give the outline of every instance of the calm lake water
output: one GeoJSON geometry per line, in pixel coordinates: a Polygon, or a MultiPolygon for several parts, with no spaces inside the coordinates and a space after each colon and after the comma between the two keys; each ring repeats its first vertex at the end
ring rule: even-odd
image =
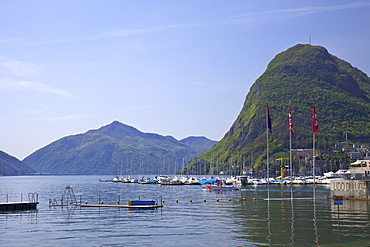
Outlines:
{"type": "Polygon", "coordinates": [[[344,201],[342,206],[334,205],[333,200],[325,199],[331,194],[327,186],[293,186],[292,191],[290,185],[254,186],[243,187],[241,191],[213,192],[202,191],[199,186],[166,186],[99,182],[99,178],[104,179],[113,178],[108,176],[20,176],[18,177],[0,177],[0,202],[11,201],[27,201],[29,192],[37,192],[40,203],[36,210],[0,212],[0,246],[158,246],[324,246],[370,246],[370,201],[344,201]],[[106,204],[114,204],[120,199],[122,205],[133,199],[152,199],[165,200],[164,208],[152,210],[134,210],[111,208],[49,207],[49,198],[60,200],[67,185],[71,185],[78,201],[93,203],[98,203],[100,198],[106,204]],[[245,201],[239,200],[245,197],[245,201]]]}

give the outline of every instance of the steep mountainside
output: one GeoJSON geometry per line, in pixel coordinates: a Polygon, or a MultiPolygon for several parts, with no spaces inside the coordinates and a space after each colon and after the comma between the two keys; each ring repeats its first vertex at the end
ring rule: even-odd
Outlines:
{"type": "Polygon", "coordinates": [[[266,162],[266,119],[265,106],[268,101],[272,123],[272,133],[269,137],[269,151],[272,161],[287,154],[289,147],[288,106],[290,101],[295,132],[293,139],[293,148],[312,148],[311,106],[315,104],[319,125],[319,131],[316,137],[316,148],[321,149],[332,148],[336,142],[345,140],[346,133],[351,140],[362,139],[370,139],[370,77],[348,63],[330,54],[324,47],[299,44],[277,55],[269,64],[266,70],[255,82],[250,89],[240,114],[222,140],[214,147],[199,157],[195,161],[213,161],[218,160],[221,169],[227,170],[230,163],[240,166],[245,161],[251,162],[255,169],[263,169],[266,162]]]}
{"type": "Polygon", "coordinates": [[[85,133],[62,138],[38,150],[23,160],[38,172],[57,174],[119,174],[126,175],[168,173],[173,172],[176,168],[181,169],[184,157],[188,162],[190,158],[195,157],[210,148],[209,143],[215,143],[208,139],[203,144],[196,147],[191,147],[181,142],[170,136],[162,136],[157,134],[141,132],[134,128],[115,121],[115,122],[96,130],[91,130],[85,133]]]}
{"type": "Polygon", "coordinates": [[[30,174],[35,172],[32,168],[23,162],[12,156],[0,150],[0,175],[8,176],[9,175],[25,175],[30,174]]]}

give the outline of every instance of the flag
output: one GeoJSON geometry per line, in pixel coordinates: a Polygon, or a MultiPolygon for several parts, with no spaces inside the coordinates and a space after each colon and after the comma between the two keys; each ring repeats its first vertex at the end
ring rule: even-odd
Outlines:
{"type": "Polygon", "coordinates": [[[272,132],[272,128],[270,114],[268,104],[266,101],[266,119],[267,129],[268,127],[271,134],[272,132]]]}
{"type": "Polygon", "coordinates": [[[292,135],[294,135],[293,121],[292,120],[291,109],[289,105],[288,110],[288,118],[290,133],[292,135]]]}
{"type": "Polygon", "coordinates": [[[317,134],[318,127],[318,123],[317,118],[315,107],[316,106],[312,105],[312,129],[314,134],[317,134]]]}

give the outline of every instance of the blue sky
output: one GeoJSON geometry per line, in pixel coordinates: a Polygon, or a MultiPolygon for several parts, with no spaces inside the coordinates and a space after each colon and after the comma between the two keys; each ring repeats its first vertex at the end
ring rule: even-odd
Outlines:
{"type": "Polygon", "coordinates": [[[370,72],[370,1],[352,1],[329,0],[325,1],[269,0],[183,0],[173,1],[157,0],[62,0],[49,1],[23,0],[0,0],[0,149],[18,158],[22,159],[38,149],[60,138],[98,128],[116,120],[134,127],[141,131],[173,136],[177,139],[193,136],[202,136],[219,141],[229,129],[239,113],[250,87],[263,72],[275,55],[299,43],[308,43],[311,34],[311,44],[325,46],[330,53],[349,62],[367,74],[370,72]]]}

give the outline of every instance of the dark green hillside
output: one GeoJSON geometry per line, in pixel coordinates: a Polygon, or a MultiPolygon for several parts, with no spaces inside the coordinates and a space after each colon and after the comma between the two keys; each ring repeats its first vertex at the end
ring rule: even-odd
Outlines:
{"type": "Polygon", "coordinates": [[[209,140],[201,147],[191,147],[184,144],[172,137],[149,133],[143,133],[134,128],[115,121],[115,122],[96,130],[91,130],[83,134],[68,136],[54,142],[38,150],[23,160],[30,165],[38,172],[56,174],[116,174],[129,175],[148,174],[171,173],[176,169],[180,169],[183,162],[183,158],[189,159],[196,156],[209,149],[209,143],[214,142],[209,140]]]}
{"type": "Polygon", "coordinates": [[[370,139],[370,78],[365,74],[348,63],[330,54],[324,47],[299,44],[277,55],[269,64],[266,70],[255,82],[250,89],[241,112],[229,130],[218,144],[197,159],[209,162],[217,159],[221,167],[227,170],[230,163],[239,165],[246,160],[250,161],[252,156],[252,165],[256,168],[262,168],[262,164],[266,162],[266,129],[265,110],[266,100],[269,104],[273,128],[269,143],[269,147],[272,160],[287,154],[289,146],[288,114],[287,110],[290,100],[294,126],[296,134],[293,138],[293,148],[312,148],[311,105],[315,104],[319,123],[316,145],[317,149],[332,149],[335,143],[344,140],[347,132],[349,138],[355,141],[357,138],[370,139]]]}
{"type": "Polygon", "coordinates": [[[0,175],[6,176],[13,175],[25,175],[35,173],[35,172],[31,167],[14,157],[2,151],[0,151],[0,175]]]}

